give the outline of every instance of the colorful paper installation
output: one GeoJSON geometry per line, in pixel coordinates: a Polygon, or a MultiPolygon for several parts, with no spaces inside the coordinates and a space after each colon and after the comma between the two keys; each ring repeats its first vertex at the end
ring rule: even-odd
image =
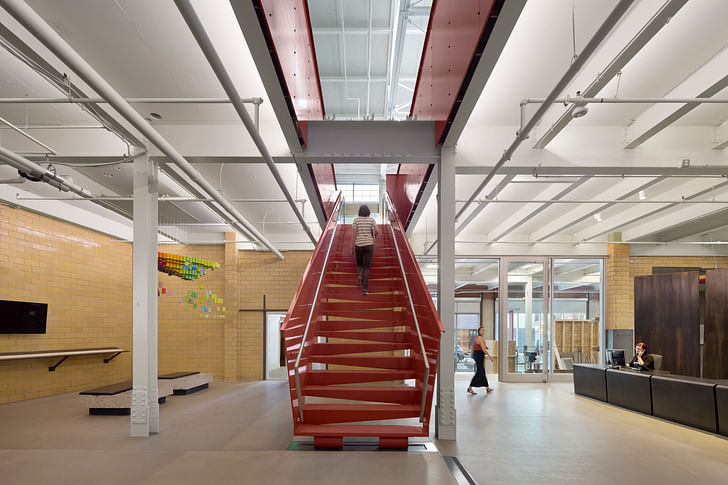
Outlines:
{"type": "MultiPolygon", "coordinates": [[[[167,253],[158,252],[158,270],[167,274],[189,280],[195,280],[205,275],[207,271],[211,271],[220,268],[220,264],[215,262],[209,261],[204,259],[167,253]]],[[[204,286],[200,284],[200,289],[204,286]]]]}

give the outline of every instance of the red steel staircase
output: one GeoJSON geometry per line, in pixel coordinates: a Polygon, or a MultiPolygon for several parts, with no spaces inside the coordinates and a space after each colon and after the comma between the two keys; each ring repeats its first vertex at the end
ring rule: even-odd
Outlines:
{"type": "Polygon", "coordinates": [[[314,446],[342,447],[344,437],[378,437],[380,448],[407,448],[409,437],[428,437],[435,376],[440,339],[443,328],[400,221],[386,194],[387,222],[379,226],[367,295],[363,295],[358,285],[355,261],[351,251],[352,225],[338,222],[343,200],[340,195],[313,254],[283,324],[295,436],[314,436],[314,446]]]}

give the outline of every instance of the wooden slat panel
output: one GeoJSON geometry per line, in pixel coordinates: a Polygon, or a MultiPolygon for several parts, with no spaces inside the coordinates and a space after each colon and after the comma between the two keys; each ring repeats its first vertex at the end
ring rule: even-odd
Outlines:
{"type": "Polygon", "coordinates": [[[703,361],[703,377],[713,379],[728,379],[728,270],[724,269],[706,270],[705,297],[704,338],[703,361]]]}
{"type": "Polygon", "coordinates": [[[662,369],[677,374],[689,376],[699,376],[700,369],[699,340],[699,272],[683,272],[657,275],[634,277],[634,304],[635,342],[646,342],[649,351],[663,356],[662,369]]]}

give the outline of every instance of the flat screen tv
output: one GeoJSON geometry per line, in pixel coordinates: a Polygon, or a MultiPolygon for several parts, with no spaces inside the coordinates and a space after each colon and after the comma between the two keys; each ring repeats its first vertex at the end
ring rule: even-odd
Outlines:
{"type": "Polygon", "coordinates": [[[46,333],[47,304],[43,303],[23,302],[0,300],[0,333],[5,334],[42,334],[46,333]]]}

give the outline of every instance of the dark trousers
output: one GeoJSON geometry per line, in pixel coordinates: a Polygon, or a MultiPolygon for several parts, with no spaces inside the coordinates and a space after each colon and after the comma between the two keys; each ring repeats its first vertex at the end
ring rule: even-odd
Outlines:
{"type": "Polygon", "coordinates": [[[472,354],[476,364],[475,368],[476,372],[470,383],[470,387],[489,387],[488,381],[485,372],[484,364],[485,358],[485,353],[481,350],[477,350],[472,354]]]}
{"type": "Polygon", "coordinates": [[[367,289],[371,263],[373,258],[374,250],[374,245],[370,245],[366,246],[355,246],[355,252],[358,275],[362,277],[362,288],[367,289]]]}

